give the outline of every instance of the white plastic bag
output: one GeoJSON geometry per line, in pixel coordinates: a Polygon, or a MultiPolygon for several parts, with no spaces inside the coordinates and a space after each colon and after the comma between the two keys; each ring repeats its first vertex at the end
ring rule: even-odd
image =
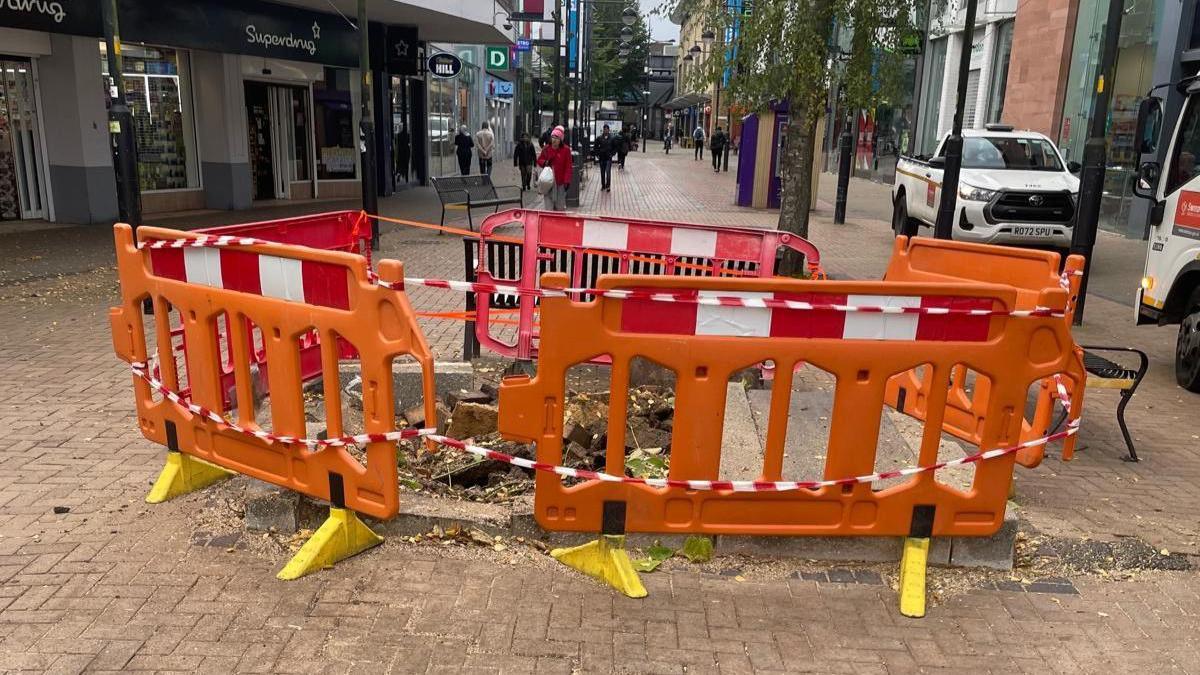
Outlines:
{"type": "Polygon", "coordinates": [[[545,195],[553,190],[555,183],[554,171],[551,166],[546,166],[541,169],[537,179],[537,190],[540,195],[545,195]]]}

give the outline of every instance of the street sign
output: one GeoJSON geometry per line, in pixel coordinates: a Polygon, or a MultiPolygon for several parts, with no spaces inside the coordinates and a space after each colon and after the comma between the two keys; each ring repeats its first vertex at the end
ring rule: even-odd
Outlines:
{"type": "Polygon", "coordinates": [[[531,51],[532,47],[531,39],[527,38],[519,38],[516,43],[516,51],[521,52],[526,52],[531,51]]]}
{"type": "Polygon", "coordinates": [[[497,80],[495,83],[495,96],[499,98],[512,98],[514,95],[514,83],[505,81],[497,80]]]}
{"type": "Polygon", "coordinates": [[[436,77],[441,78],[453,78],[462,70],[462,62],[456,55],[445,53],[438,53],[429,57],[427,63],[428,71],[436,77]]]}
{"type": "Polygon", "coordinates": [[[487,70],[496,71],[505,71],[509,70],[509,48],[506,46],[488,46],[486,49],[486,65],[487,70]]]}

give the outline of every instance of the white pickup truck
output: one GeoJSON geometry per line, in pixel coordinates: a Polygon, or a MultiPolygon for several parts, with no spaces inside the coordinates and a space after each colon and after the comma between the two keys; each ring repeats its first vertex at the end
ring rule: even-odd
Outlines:
{"type": "MultiPolygon", "coordinates": [[[[964,148],[952,236],[956,240],[995,244],[1037,245],[1062,249],[1070,246],[1078,198],[1079,180],[1074,174],[1080,168],[1076,162],[1064,163],[1055,145],[1044,135],[1030,131],[1014,131],[1011,126],[991,124],[984,130],[963,130],[964,148]]],[[[934,226],[940,202],[946,140],[944,136],[932,158],[900,156],[893,188],[893,229],[898,233],[917,230],[914,226],[934,226]]]]}

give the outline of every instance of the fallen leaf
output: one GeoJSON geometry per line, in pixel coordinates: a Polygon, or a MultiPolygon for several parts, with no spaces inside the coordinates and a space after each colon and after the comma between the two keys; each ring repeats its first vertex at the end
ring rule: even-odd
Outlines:
{"type": "Polygon", "coordinates": [[[695,536],[689,536],[685,542],[681,553],[691,562],[706,562],[712,559],[713,553],[713,540],[707,537],[695,536]]]}
{"type": "Polygon", "coordinates": [[[745,582],[745,577],[741,575],[738,575],[734,577],[735,581],[741,582],[745,582]]]}

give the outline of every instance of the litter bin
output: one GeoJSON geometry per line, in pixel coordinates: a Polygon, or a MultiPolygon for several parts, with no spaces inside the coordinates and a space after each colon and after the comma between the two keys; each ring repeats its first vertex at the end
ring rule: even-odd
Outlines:
{"type": "Polygon", "coordinates": [[[580,202],[579,198],[582,180],[584,175],[583,158],[580,152],[576,151],[572,151],[573,167],[573,173],[571,181],[566,197],[566,203],[568,207],[578,207],[580,202]]]}

